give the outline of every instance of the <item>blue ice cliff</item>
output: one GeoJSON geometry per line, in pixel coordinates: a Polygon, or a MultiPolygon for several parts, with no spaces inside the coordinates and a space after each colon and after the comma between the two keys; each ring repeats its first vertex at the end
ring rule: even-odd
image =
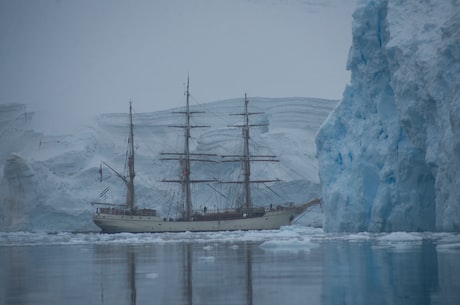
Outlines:
{"type": "Polygon", "coordinates": [[[316,138],[318,163],[325,211],[325,221],[324,226],[327,231],[460,231],[460,1],[377,0],[373,1],[359,1],[353,17],[353,40],[348,59],[347,67],[351,72],[351,81],[344,91],[343,98],[321,127],[316,138]]]}

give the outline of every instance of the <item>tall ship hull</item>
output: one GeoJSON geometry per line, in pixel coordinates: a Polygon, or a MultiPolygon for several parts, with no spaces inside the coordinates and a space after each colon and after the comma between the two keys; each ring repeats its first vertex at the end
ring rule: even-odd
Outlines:
{"type": "Polygon", "coordinates": [[[140,213],[133,215],[119,213],[115,210],[112,212],[99,209],[94,215],[94,222],[106,233],[118,233],[122,232],[137,233],[144,233],[149,232],[153,233],[168,232],[183,232],[187,231],[194,232],[226,231],[247,230],[267,230],[278,229],[283,226],[289,225],[312,204],[299,207],[281,207],[261,213],[257,215],[249,215],[245,216],[244,213],[232,212],[209,215],[197,215],[196,219],[192,220],[180,220],[172,221],[164,219],[156,215],[147,216],[140,213]]]}

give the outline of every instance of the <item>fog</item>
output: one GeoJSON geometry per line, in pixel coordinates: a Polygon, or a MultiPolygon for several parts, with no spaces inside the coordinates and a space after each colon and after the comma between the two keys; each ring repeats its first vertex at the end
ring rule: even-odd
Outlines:
{"type": "Polygon", "coordinates": [[[0,1],[0,103],[27,103],[26,111],[35,111],[36,121],[43,123],[43,128],[60,130],[76,124],[81,125],[88,116],[111,112],[127,112],[129,99],[133,101],[135,112],[146,112],[162,110],[183,105],[185,79],[190,75],[192,103],[201,103],[243,96],[246,91],[249,96],[280,97],[300,96],[339,99],[349,79],[349,72],[345,69],[348,50],[351,44],[351,23],[355,0],[266,0],[206,0],[110,1],[106,0],[90,1],[51,0],[29,1],[0,1]]]}

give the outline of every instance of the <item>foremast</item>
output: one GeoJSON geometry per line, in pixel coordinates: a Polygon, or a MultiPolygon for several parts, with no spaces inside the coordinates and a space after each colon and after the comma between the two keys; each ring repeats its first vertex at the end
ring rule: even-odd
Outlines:
{"type": "Polygon", "coordinates": [[[185,125],[171,125],[168,127],[184,128],[184,153],[161,153],[161,155],[166,156],[161,159],[164,160],[178,160],[180,163],[181,171],[181,175],[180,179],[163,179],[162,182],[174,182],[182,184],[183,193],[185,197],[184,201],[183,218],[190,221],[193,208],[191,194],[191,184],[196,183],[213,182],[217,181],[215,179],[207,180],[199,180],[191,179],[191,161],[212,162],[216,162],[215,160],[199,158],[202,157],[214,157],[218,155],[214,154],[190,153],[190,148],[191,128],[204,128],[210,126],[204,125],[191,125],[191,118],[193,114],[204,113],[200,111],[190,111],[190,104],[189,77],[187,77],[186,92],[185,91],[186,101],[185,110],[183,111],[173,112],[176,113],[185,115],[185,125]]]}
{"type": "Polygon", "coordinates": [[[222,158],[224,158],[223,162],[241,162],[243,166],[243,181],[225,181],[221,183],[235,183],[243,185],[244,195],[244,200],[243,207],[249,209],[253,207],[251,193],[251,184],[256,183],[266,183],[279,181],[278,179],[272,180],[251,180],[251,162],[279,162],[275,155],[254,155],[250,153],[250,128],[253,127],[268,126],[268,124],[251,124],[248,118],[252,115],[264,114],[261,112],[249,112],[248,107],[249,101],[245,92],[244,101],[244,112],[231,115],[236,115],[243,116],[243,123],[238,125],[232,125],[229,127],[238,127],[242,128],[243,144],[243,155],[223,155],[222,158]]]}
{"type": "MultiPolygon", "coordinates": [[[[135,175],[134,158],[135,160],[134,151],[134,127],[132,113],[132,102],[130,101],[129,123],[130,129],[128,140],[127,159],[128,172],[128,176],[123,175],[107,163],[102,161],[100,172],[102,182],[102,164],[103,164],[116,174],[125,184],[127,189],[126,200],[124,204],[114,204],[117,205],[124,205],[132,211],[136,209],[135,202],[135,194],[134,181],[135,175]]],[[[108,203],[93,202],[93,204],[99,204],[110,205],[108,203]]]]}
{"type": "Polygon", "coordinates": [[[134,129],[132,113],[132,103],[130,100],[130,132],[128,142],[128,163],[129,179],[125,180],[127,187],[127,193],[126,204],[131,210],[135,210],[135,197],[134,180],[135,176],[134,157],[134,133],[133,129],[134,129]]]}

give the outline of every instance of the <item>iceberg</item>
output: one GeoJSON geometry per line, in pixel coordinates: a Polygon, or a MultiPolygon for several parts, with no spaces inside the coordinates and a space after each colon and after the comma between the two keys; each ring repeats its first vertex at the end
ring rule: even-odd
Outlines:
{"type": "Polygon", "coordinates": [[[324,227],[326,231],[371,232],[420,231],[460,231],[460,137],[460,1],[376,0],[372,1],[359,1],[353,16],[352,34],[353,39],[346,68],[351,71],[351,83],[346,86],[342,99],[320,128],[316,137],[318,163],[325,214],[324,227]]]}
{"type": "MultiPolygon", "coordinates": [[[[49,134],[40,130],[38,114],[26,113],[24,105],[16,104],[0,104],[0,231],[57,232],[69,231],[76,232],[100,230],[93,224],[91,202],[97,200],[119,203],[125,199],[125,188],[122,181],[108,170],[103,170],[101,179],[99,172],[101,160],[122,172],[127,144],[129,118],[127,113],[100,114],[71,134],[49,134]]],[[[257,145],[250,149],[255,153],[268,153],[277,155],[280,161],[272,166],[254,166],[252,175],[282,180],[278,184],[270,186],[270,190],[261,185],[253,190],[254,203],[278,204],[284,202],[303,203],[320,196],[320,189],[314,139],[320,125],[335,106],[338,101],[310,98],[259,98],[250,98],[250,110],[265,113],[257,117],[258,123],[265,126],[258,127],[252,135],[257,145]]],[[[147,113],[134,113],[134,131],[137,205],[141,208],[156,208],[166,216],[172,200],[171,186],[160,181],[169,175],[174,175],[178,165],[160,161],[160,152],[174,151],[182,146],[183,134],[176,128],[168,128],[180,119],[172,110],[147,113]]],[[[240,129],[227,127],[241,118],[229,114],[242,112],[243,98],[193,105],[192,110],[206,112],[192,118],[194,122],[211,126],[193,130],[191,142],[193,152],[212,152],[218,154],[240,153],[241,143],[240,129]]],[[[192,169],[198,177],[227,178],[238,172],[240,165],[223,162],[192,169]]],[[[211,209],[218,203],[224,205],[225,199],[208,186],[196,186],[196,209],[205,204],[211,209]]],[[[316,213],[304,217],[297,222],[322,226],[323,215],[320,208],[316,213]]]]}

